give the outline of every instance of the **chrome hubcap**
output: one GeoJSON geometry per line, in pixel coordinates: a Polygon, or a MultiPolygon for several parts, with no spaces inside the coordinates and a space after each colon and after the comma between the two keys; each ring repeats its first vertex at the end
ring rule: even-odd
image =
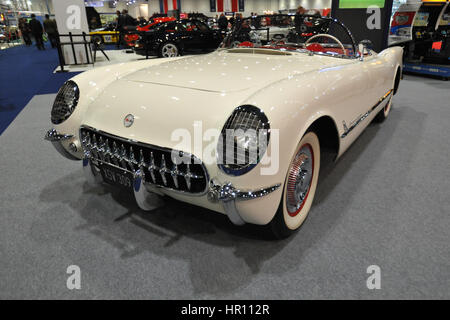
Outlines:
{"type": "Polygon", "coordinates": [[[162,53],[163,57],[174,57],[178,55],[178,50],[176,46],[172,44],[165,44],[162,49],[162,53]]]}
{"type": "Polygon", "coordinates": [[[305,144],[299,150],[292,164],[289,172],[287,188],[286,205],[288,212],[291,216],[297,215],[301,210],[308,196],[312,181],[314,168],[314,157],[312,148],[309,144],[305,144]]]}

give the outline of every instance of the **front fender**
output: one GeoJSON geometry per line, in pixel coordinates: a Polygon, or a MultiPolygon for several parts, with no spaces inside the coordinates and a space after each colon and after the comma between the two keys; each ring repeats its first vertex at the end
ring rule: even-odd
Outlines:
{"type": "Polygon", "coordinates": [[[73,113],[67,120],[58,125],[54,125],[54,129],[61,134],[72,135],[72,138],[62,141],[62,146],[75,157],[81,159],[82,155],[81,146],[79,142],[79,128],[82,123],[85,111],[110,84],[117,80],[132,73],[148,67],[166,62],[169,59],[173,60],[182,58],[184,57],[175,57],[177,58],[154,59],[116,64],[97,68],[80,74],[70,79],[78,85],[80,92],[78,104],[73,113]],[[70,143],[74,143],[77,147],[77,151],[75,152],[69,149],[70,143]]]}
{"type": "Polygon", "coordinates": [[[270,222],[277,211],[289,166],[296,151],[300,140],[310,127],[318,120],[323,117],[329,117],[334,123],[339,135],[339,113],[346,112],[346,104],[353,99],[362,99],[356,93],[352,93],[347,96],[343,92],[351,92],[350,88],[356,85],[350,81],[341,81],[342,72],[337,69],[322,72],[314,71],[279,81],[257,91],[244,103],[256,106],[263,110],[270,121],[271,133],[271,138],[267,152],[260,163],[251,171],[240,177],[220,176],[221,181],[226,180],[243,189],[257,185],[263,187],[281,183],[280,188],[267,197],[253,201],[249,201],[238,204],[239,212],[245,221],[258,224],[266,224],[270,222]],[[263,163],[270,158],[275,169],[271,174],[263,174],[263,168],[267,168],[263,163]],[[278,163],[274,164],[274,154],[278,154],[278,163]],[[277,141],[275,131],[279,132],[277,141]]]}

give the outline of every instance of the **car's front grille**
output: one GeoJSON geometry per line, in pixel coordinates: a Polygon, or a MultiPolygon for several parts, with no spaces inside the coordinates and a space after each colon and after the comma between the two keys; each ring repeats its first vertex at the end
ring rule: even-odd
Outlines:
{"type": "Polygon", "coordinates": [[[133,173],[140,169],[144,174],[144,179],[145,183],[151,184],[183,192],[194,194],[202,194],[206,191],[208,178],[206,169],[199,159],[192,155],[176,151],[176,154],[184,159],[183,163],[176,165],[172,158],[173,150],[137,142],[127,140],[104,132],[100,132],[90,128],[82,127],[80,130],[80,136],[85,156],[95,161],[121,168],[133,173]]]}

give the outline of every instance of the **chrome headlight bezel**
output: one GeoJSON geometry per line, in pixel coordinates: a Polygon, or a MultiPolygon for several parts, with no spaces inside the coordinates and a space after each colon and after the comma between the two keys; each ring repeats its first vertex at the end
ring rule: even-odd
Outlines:
{"type": "Polygon", "coordinates": [[[64,122],[71,116],[75,109],[77,105],[79,100],[80,92],[78,85],[73,81],[69,80],[60,88],[54,102],[51,113],[51,122],[56,125],[64,122]]]}
{"type": "Polygon", "coordinates": [[[217,148],[217,159],[220,170],[226,174],[233,176],[240,176],[252,170],[261,160],[267,150],[270,139],[270,123],[265,113],[260,109],[252,105],[243,105],[236,108],[228,118],[221,132],[217,148]],[[225,146],[229,145],[227,138],[227,130],[233,130],[233,164],[227,163],[227,156],[225,146]],[[245,141],[241,150],[244,150],[244,155],[240,154],[240,160],[245,159],[244,163],[238,163],[239,154],[238,143],[244,143],[241,141],[245,141]],[[250,137],[247,135],[237,135],[237,129],[242,129],[242,131],[253,133],[250,137]],[[249,153],[250,149],[248,146],[251,144],[253,146],[252,150],[256,150],[256,155],[249,153]]]}

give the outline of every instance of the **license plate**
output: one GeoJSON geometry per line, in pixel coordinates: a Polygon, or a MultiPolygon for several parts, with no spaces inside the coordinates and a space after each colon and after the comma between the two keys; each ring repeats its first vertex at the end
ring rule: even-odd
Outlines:
{"type": "Polygon", "coordinates": [[[119,169],[115,167],[103,164],[102,163],[99,167],[104,181],[110,184],[124,188],[128,189],[132,189],[133,183],[133,181],[132,174],[122,169],[119,169]]]}

